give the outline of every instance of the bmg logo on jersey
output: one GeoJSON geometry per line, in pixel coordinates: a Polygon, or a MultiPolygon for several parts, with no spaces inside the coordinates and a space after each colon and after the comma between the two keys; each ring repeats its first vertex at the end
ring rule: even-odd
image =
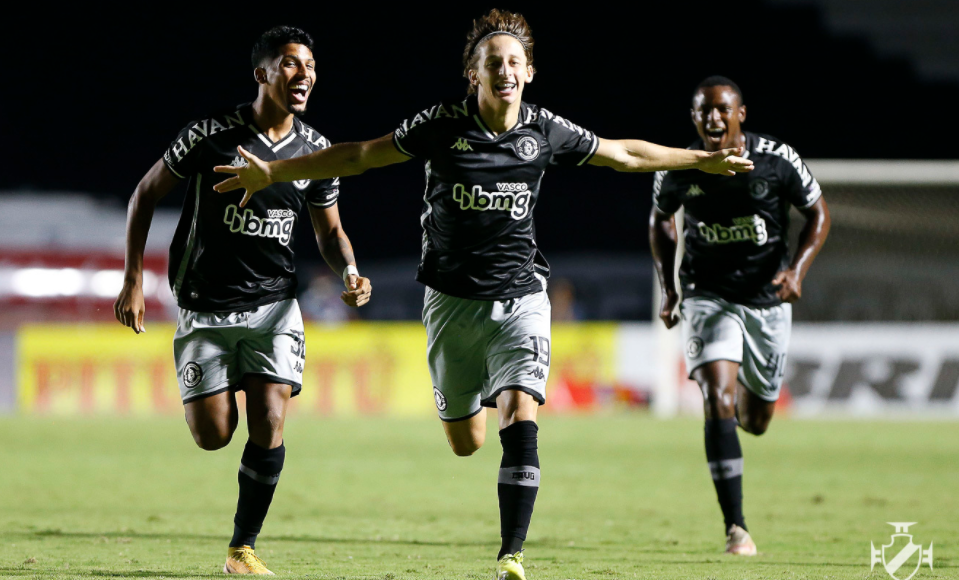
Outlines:
{"type": "Polygon", "coordinates": [[[699,232],[706,242],[712,244],[722,244],[746,241],[751,241],[757,245],[764,245],[768,240],[768,234],[765,220],[758,215],[733,218],[733,226],[727,227],[720,224],[708,225],[701,222],[698,227],[699,232]]]}
{"type": "Polygon", "coordinates": [[[531,195],[527,183],[497,183],[497,192],[485,192],[480,185],[474,185],[469,192],[463,184],[455,184],[453,190],[453,198],[455,202],[459,203],[462,210],[495,211],[505,211],[510,212],[512,219],[519,220],[524,218],[529,214],[531,195]]]}
{"type": "Polygon", "coordinates": [[[239,208],[232,204],[227,206],[224,218],[224,223],[230,226],[230,232],[251,236],[277,239],[283,246],[287,246],[291,240],[295,222],[296,215],[291,209],[268,210],[268,218],[259,218],[253,215],[253,209],[246,208],[241,215],[239,208]]]}

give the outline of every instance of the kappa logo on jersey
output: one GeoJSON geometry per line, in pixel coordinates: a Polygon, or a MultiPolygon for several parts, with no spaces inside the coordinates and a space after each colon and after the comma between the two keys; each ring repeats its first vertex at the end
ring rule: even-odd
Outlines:
{"type": "Polygon", "coordinates": [[[284,246],[288,245],[292,237],[296,215],[291,209],[268,210],[268,218],[261,218],[254,216],[252,209],[246,208],[241,214],[239,208],[232,204],[227,206],[224,218],[224,223],[230,226],[230,232],[251,236],[277,239],[284,246]]]}
{"type": "Polygon", "coordinates": [[[706,193],[696,184],[692,184],[687,192],[687,197],[695,197],[700,196],[706,193]]]}
{"type": "Polygon", "coordinates": [[[733,226],[727,227],[717,224],[710,226],[701,222],[698,227],[700,235],[710,244],[723,244],[747,241],[751,241],[757,245],[764,245],[768,239],[768,234],[765,220],[758,215],[733,218],[733,226]]]}
{"type": "Polygon", "coordinates": [[[516,152],[521,158],[527,161],[531,161],[537,158],[540,152],[540,145],[535,138],[528,136],[524,136],[517,141],[516,152]]]}
{"type": "Polygon", "coordinates": [[[304,179],[302,180],[297,180],[292,182],[295,187],[300,190],[303,190],[307,188],[312,181],[309,179],[304,179]]]}
{"type": "Polygon", "coordinates": [[[455,149],[459,151],[473,151],[472,147],[469,144],[465,138],[459,138],[450,149],[455,149]]]}
{"type": "Polygon", "coordinates": [[[467,191],[465,186],[461,184],[455,184],[453,190],[453,199],[460,204],[461,210],[496,211],[510,211],[512,219],[519,220],[524,218],[529,214],[531,195],[527,183],[497,183],[497,192],[485,192],[480,185],[473,185],[471,191],[467,191]]]}

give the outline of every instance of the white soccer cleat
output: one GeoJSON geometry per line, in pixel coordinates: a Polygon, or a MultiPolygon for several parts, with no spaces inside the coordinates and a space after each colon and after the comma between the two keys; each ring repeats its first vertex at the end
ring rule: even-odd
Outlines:
{"type": "Polygon", "coordinates": [[[729,529],[727,536],[725,553],[742,556],[753,556],[757,555],[757,548],[749,533],[745,530],[737,525],[733,524],[729,529]]]}

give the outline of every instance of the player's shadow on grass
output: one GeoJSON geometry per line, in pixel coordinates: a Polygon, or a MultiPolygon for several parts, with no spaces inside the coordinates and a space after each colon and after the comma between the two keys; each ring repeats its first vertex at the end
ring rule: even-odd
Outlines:
{"type": "Polygon", "coordinates": [[[55,577],[62,575],[68,575],[72,577],[104,577],[127,578],[155,578],[159,577],[172,578],[191,578],[217,576],[215,573],[177,572],[154,570],[134,570],[128,571],[94,570],[55,569],[35,568],[6,568],[0,567],[0,574],[4,578],[24,577],[35,578],[42,578],[49,575],[55,577]]]}
{"type": "MultiPolygon", "coordinates": [[[[83,539],[115,539],[126,538],[164,540],[188,540],[222,542],[228,541],[229,536],[173,533],[144,533],[133,531],[96,533],[98,532],[73,532],[57,530],[24,531],[20,532],[12,531],[0,533],[0,539],[12,537],[57,537],[83,539]]],[[[381,544],[446,547],[481,547],[498,546],[500,542],[488,541],[458,542],[446,541],[405,540],[397,538],[338,538],[307,536],[280,536],[262,535],[259,539],[268,542],[296,542],[326,544],[381,544]]]]}

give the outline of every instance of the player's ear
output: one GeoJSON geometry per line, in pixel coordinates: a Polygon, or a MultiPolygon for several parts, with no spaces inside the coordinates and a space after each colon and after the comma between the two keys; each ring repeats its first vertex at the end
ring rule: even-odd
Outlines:
{"type": "Polygon", "coordinates": [[[697,120],[696,111],[693,107],[690,110],[690,117],[691,121],[694,125],[698,127],[697,120]]]}
{"type": "Polygon", "coordinates": [[[741,105],[739,108],[739,112],[738,116],[739,118],[739,122],[742,123],[746,120],[746,115],[747,111],[745,105],[741,105]]]}
{"type": "Polygon", "coordinates": [[[532,65],[527,65],[527,78],[525,82],[527,83],[527,84],[532,82],[533,80],[535,71],[532,65]]]}
{"type": "Polygon", "coordinates": [[[468,74],[468,80],[471,86],[478,86],[479,82],[477,72],[473,69],[469,69],[468,74]]]}
{"type": "Polygon", "coordinates": [[[267,76],[265,68],[258,67],[254,69],[254,78],[258,84],[267,84],[267,76]]]}

